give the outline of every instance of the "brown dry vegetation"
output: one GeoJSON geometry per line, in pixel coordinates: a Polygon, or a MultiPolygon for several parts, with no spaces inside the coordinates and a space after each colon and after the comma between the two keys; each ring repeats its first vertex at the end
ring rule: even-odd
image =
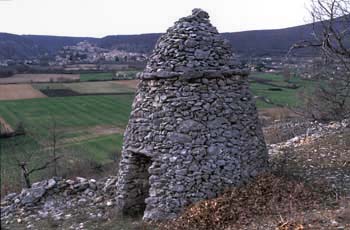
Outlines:
{"type": "MultiPolygon", "coordinates": [[[[97,137],[105,135],[118,134],[123,134],[125,130],[119,127],[102,125],[97,125],[99,126],[95,126],[86,128],[80,128],[80,132],[85,133],[76,137],[70,138],[62,138],[59,142],[58,147],[61,147],[67,144],[69,145],[70,144],[80,142],[86,140],[97,138],[97,137]]],[[[69,129],[64,129],[64,133],[69,133],[69,129]]]]}
{"type": "Polygon", "coordinates": [[[31,85],[27,84],[20,84],[18,85],[0,85],[0,100],[10,100],[21,99],[38,98],[42,98],[47,97],[39,91],[33,88],[31,85]]]}
{"type": "Polygon", "coordinates": [[[161,229],[251,229],[253,222],[271,218],[277,218],[279,215],[284,216],[288,215],[290,212],[301,211],[305,209],[312,209],[322,202],[322,197],[312,191],[303,184],[293,181],[287,181],[283,178],[268,174],[261,176],[253,183],[241,187],[225,193],[218,198],[200,202],[187,209],[180,218],[176,220],[161,226],[161,229]]]}
{"type": "Polygon", "coordinates": [[[291,230],[350,229],[350,129],[340,134],[333,134],[291,149],[285,149],[283,154],[271,158],[271,173],[260,176],[253,183],[236,188],[215,199],[200,202],[186,209],[182,216],[173,221],[161,223],[158,229],[217,229],[234,230],[243,229],[252,230],[256,229],[291,230]]]}
{"type": "Polygon", "coordinates": [[[0,84],[9,84],[26,83],[30,83],[34,82],[38,83],[47,82],[54,82],[75,81],[79,81],[81,75],[77,74],[17,74],[13,76],[6,78],[0,78],[0,84]]]}
{"type": "Polygon", "coordinates": [[[115,83],[121,86],[127,86],[125,87],[136,89],[139,82],[139,80],[120,80],[116,81],[113,81],[113,83],[115,83]]]}
{"type": "Polygon", "coordinates": [[[258,110],[259,117],[261,121],[264,126],[269,125],[275,122],[276,121],[284,121],[292,119],[300,118],[300,116],[291,110],[287,108],[274,107],[276,108],[263,108],[258,110]]]}
{"type": "MultiPolygon", "coordinates": [[[[81,208],[74,218],[63,220],[58,223],[45,219],[39,220],[36,224],[41,229],[56,229],[63,226],[69,226],[77,221],[86,222],[88,229],[141,229],[202,230],[220,229],[231,230],[315,230],[345,230],[350,229],[350,200],[349,181],[344,180],[350,176],[349,162],[350,150],[350,130],[345,130],[344,132],[327,136],[313,141],[306,141],[303,145],[290,149],[285,149],[282,154],[275,156],[271,158],[271,171],[259,177],[250,183],[230,190],[217,198],[200,202],[188,207],[181,217],[172,221],[159,223],[146,223],[141,221],[140,217],[134,218],[124,217],[113,211],[109,212],[107,218],[99,221],[92,221],[86,214],[85,208],[81,208]]],[[[84,163],[78,171],[86,169],[84,163]]],[[[97,131],[101,127],[96,127],[97,131]]]]}
{"type": "Polygon", "coordinates": [[[0,134],[10,134],[14,132],[13,128],[0,116],[0,134]]]}
{"type": "Polygon", "coordinates": [[[283,153],[273,157],[271,160],[273,168],[283,175],[286,175],[298,178],[302,178],[303,181],[320,187],[331,189],[333,194],[338,197],[343,196],[350,196],[350,130],[347,130],[341,133],[329,135],[315,140],[305,139],[302,145],[292,148],[287,148],[283,149],[283,153]]]}

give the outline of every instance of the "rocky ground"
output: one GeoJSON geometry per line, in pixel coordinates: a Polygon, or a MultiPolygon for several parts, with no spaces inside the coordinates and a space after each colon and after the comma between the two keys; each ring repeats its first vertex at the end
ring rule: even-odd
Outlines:
{"type": "MultiPolygon", "coordinates": [[[[182,217],[169,223],[158,225],[158,229],[276,229],[281,230],[322,229],[350,229],[350,121],[346,121],[326,124],[315,123],[301,124],[293,124],[283,123],[265,128],[265,132],[268,144],[272,169],[270,173],[261,177],[253,183],[233,190],[216,199],[201,202],[187,209],[182,217]],[[280,140],[288,138],[299,131],[297,136],[282,142],[276,143],[276,138],[280,140]],[[276,132],[282,136],[273,135],[268,132],[276,132]]],[[[116,177],[108,177],[100,180],[88,179],[78,177],[74,179],[53,178],[33,184],[32,188],[23,190],[18,194],[12,193],[4,197],[1,202],[1,229],[155,229],[148,224],[144,223],[138,218],[122,218],[115,212],[114,203],[116,177]]]]}
{"type": "Polygon", "coordinates": [[[283,123],[268,127],[263,131],[272,138],[267,138],[267,142],[276,144],[268,144],[270,157],[271,172],[260,177],[250,184],[232,190],[215,199],[200,202],[188,208],[180,218],[160,225],[161,229],[222,229],[229,230],[244,229],[251,230],[255,229],[288,230],[302,230],[307,229],[318,230],[322,229],[327,230],[350,229],[350,124],[348,119],[341,122],[335,122],[326,124],[314,123],[283,123]],[[276,139],[282,139],[299,131],[298,135],[288,140],[276,143],[276,139]],[[273,131],[274,135],[269,132],[273,131]],[[300,131],[304,129],[304,133],[300,131]]]}
{"type": "Polygon", "coordinates": [[[109,213],[113,211],[114,201],[114,196],[116,177],[110,177],[97,181],[93,179],[87,179],[78,177],[73,180],[69,179],[55,178],[34,183],[30,189],[23,189],[20,194],[12,193],[7,195],[1,202],[1,229],[43,229],[47,228],[70,229],[86,229],[87,226],[92,227],[96,222],[105,220],[109,218],[109,213]]]}

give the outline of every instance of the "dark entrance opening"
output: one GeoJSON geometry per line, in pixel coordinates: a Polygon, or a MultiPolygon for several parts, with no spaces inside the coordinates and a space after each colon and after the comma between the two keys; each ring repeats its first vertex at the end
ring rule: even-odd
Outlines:
{"type": "Polygon", "coordinates": [[[132,203],[130,210],[124,210],[130,215],[143,215],[144,211],[146,207],[145,199],[149,196],[149,191],[150,187],[149,180],[150,175],[148,170],[152,163],[151,157],[149,157],[143,154],[137,153],[133,153],[131,161],[132,165],[130,170],[130,174],[132,174],[132,187],[129,196],[131,200],[128,202],[132,203]]]}

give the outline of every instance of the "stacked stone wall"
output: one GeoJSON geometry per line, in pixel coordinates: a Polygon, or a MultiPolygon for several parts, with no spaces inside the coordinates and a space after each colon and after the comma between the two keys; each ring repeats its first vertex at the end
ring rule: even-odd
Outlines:
{"type": "Polygon", "coordinates": [[[122,170],[118,186],[125,188],[119,189],[118,200],[124,210],[139,210],[136,197],[141,196],[142,192],[137,184],[139,180],[139,174],[134,171],[142,168],[137,161],[140,155],[149,156],[152,162],[149,169],[149,196],[145,201],[147,206],[144,217],[148,219],[170,218],[181,212],[181,208],[189,204],[203,199],[215,197],[227,188],[237,185],[261,172],[267,166],[267,156],[263,136],[259,126],[256,108],[245,77],[237,75],[232,77],[190,79],[186,80],[177,78],[162,80],[145,80],[140,82],[124,141],[123,158],[120,166],[122,170]]]}
{"type": "Polygon", "coordinates": [[[247,72],[236,67],[230,44],[221,38],[216,28],[211,25],[208,13],[199,9],[194,9],[191,15],[180,19],[159,39],[144,71],[137,76],[141,79],[134,101],[128,126],[125,132],[117,186],[117,205],[123,213],[144,212],[144,219],[161,219],[176,217],[185,206],[200,200],[215,197],[229,187],[238,185],[266,169],[267,165],[267,153],[262,132],[258,120],[255,104],[248,85],[247,72]]]}

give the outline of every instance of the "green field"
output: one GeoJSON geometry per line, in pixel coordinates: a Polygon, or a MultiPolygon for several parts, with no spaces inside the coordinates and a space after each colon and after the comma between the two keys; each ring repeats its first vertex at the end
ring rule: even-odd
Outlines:
{"type": "MultiPolygon", "coordinates": [[[[1,174],[1,193],[20,188],[20,171],[14,159],[30,159],[30,167],[38,166],[47,160],[52,152],[52,134],[54,129],[57,134],[57,153],[62,156],[59,174],[63,176],[71,176],[75,175],[88,176],[89,169],[109,165],[115,162],[115,158],[120,151],[122,143],[123,130],[127,124],[133,98],[132,94],[128,95],[118,95],[59,97],[4,101],[0,101],[0,115],[14,128],[21,122],[26,130],[26,135],[0,140],[1,174]],[[56,122],[56,130],[52,127],[56,122]]],[[[310,88],[313,82],[301,80],[296,78],[291,81],[301,87],[297,89],[281,88],[281,91],[273,91],[269,89],[275,87],[257,82],[251,83],[251,89],[255,95],[266,97],[275,103],[292,106],[299,104],[297,93],[305,88],[310,88]]],[[[61,83],[33,84],[36,89],[70,89],[82,93],[109,93],[134,92],[134,90],[110,81],[103,81],[99,82],[61,83]]],[[[268,80],[271,83],[283,87],[287,85],[280,75],[272,74],[255,74],[252,76],[268,80]]],[[[51,176],[49,169],[33,175],[31,179],[36,180],[51,176]]],[[[258,100],[256,105],[260,108],[269,108],[275,106],[258,100]]],[[[88,76],[94,79],[108,75],[92,74],[88,76]]]]}
{"type": "MultiPolygon", "coordinates": [[[[250,87],[254,95],[266,97],[270,100],[275,104],[292,107],[295,106],[300,105],[300,98],[298,97],[298,93],[304,90],[308,90],[312,87],[313,83],[312,81],[303,80],[299,78],[292,78],[289,83],[283,80],[282,76],[277,74],[265,73],[256,73],[251,75],[253,77],[260,78],[266,80],[270,83],[276,85],[276,86],[269,85],[256,82],[251,83],[250,87]],[[299,87],[295,89],[287,88],[285,87],[291,84],[295,84],[299,87]],[[270,88],[278,88],[282,91],[274,91],[270,88]]],[[[275,105],[266,103],[260,100],[257,100],[257,106],[260,108],[270,108],[275,107],[275,105]]]]}
{"type": "Polygon", "coordinates": [[[112,80],[113,78],[113,73],[82,73],[84,74],[80,74],[80,81],[84,82],[85,81],[95,81],[112,80]]]}
{"type": "MultiPolygon", "coordinates": [[[[86,73],[80,74],[80,80],[81,82],[90,81],[98,81],[113,80],[114,74],[110,72],[106,72],[108,73],[86,73]]],[[[122,76],[128,78],[128,79],[132,79],[135,78],[137,72],[139,72],[140,71],[130,70],[127,70],[123,71],[117,71],[116,75],[122,76]]]]}
{"type": "Polygon", "coordinates": [[[67,97],[44,98],[10,101],[2,101],[0,104],[0,114],[11,126],[15,127],[18,122],[23,122],[26,127],[30,128],[35,127],[33,131],[35,135],[45,133],[53,117],[57,120],[57,126],[62,129],[67,128],[78,128],[97,125],[102,125],[106,124],[124,127],[127,122],[130,111],[130,107],[133,97],[130,95],[112,96],[89,96],[67,97]]]}
{"type": "MultiPolygon", "coordinates": [[[[119,96],[85,96],[32,99],[11,101],[2,101],[0,104],[0,114],[13,128],[20,122],[22,122],[28,135],[5,139],[1,139],[1,156],[1,180],[19,181],[20,173],[14,158],[27,159],[29,155],[32,155],[31,166],[39,165],[46,160],[51,152],[51,138],[54,128],[53,129],[54,120],[56,123],[56,132],[59,140],[57,144],[57,152],[65,157],[61,158],[64,164],[71,162],[73,170],[74,168],[73,163],[84,160],[94,164],[105,164],[113,162],[114,156],[121,147],[122,139],[122,132],[116,132],[113,134],[100,132],[96,134],[99,128],[123,130],[127,123],[133,98],[132,95],[123,95],[119,96]]],[[[42,174],[38,173],[33,179],[39,178],[42,174]]],[[[1,183],[3,189],[3,183],[1,183]]]]}
{"type": "Polygon", "coordinates": [[[87,82],[65,83],[47,83],[33,84],[33,87],[40,90],[43,89],[69,89],[82,94],[87,94],[108,93],[132,93],[136,90],[131,88],[130,88],[120,85],[118,85],[118,81],[98,81],[94,82],[87,82]]]}

